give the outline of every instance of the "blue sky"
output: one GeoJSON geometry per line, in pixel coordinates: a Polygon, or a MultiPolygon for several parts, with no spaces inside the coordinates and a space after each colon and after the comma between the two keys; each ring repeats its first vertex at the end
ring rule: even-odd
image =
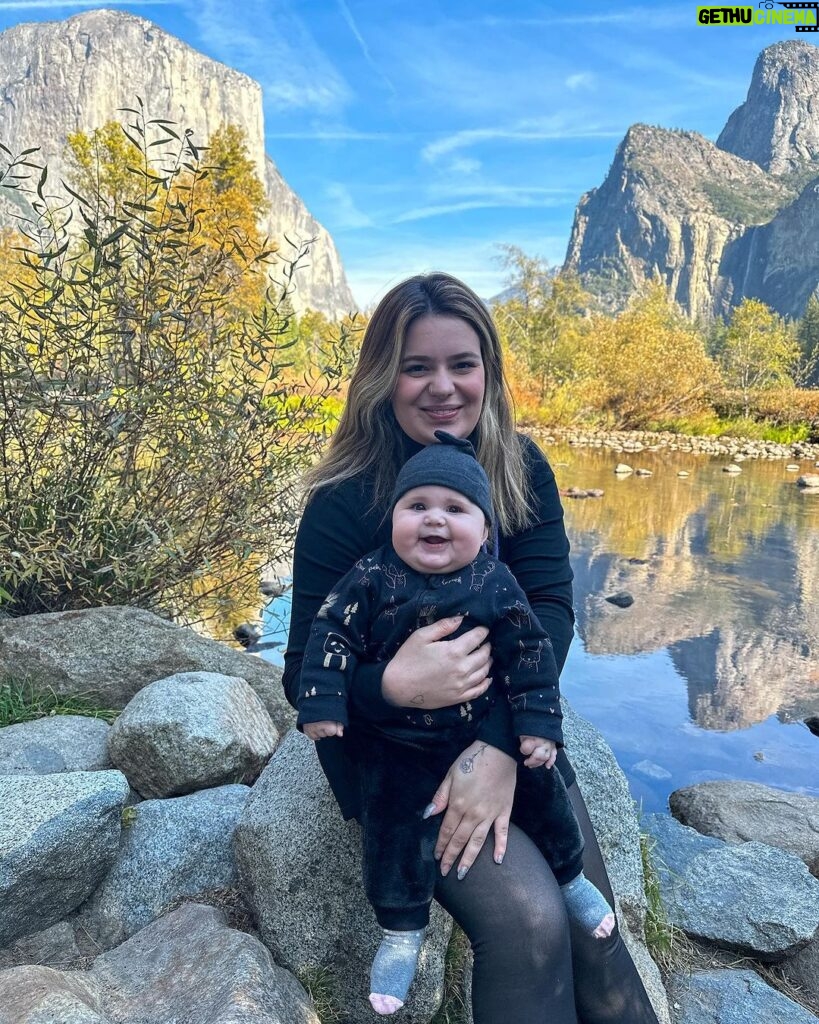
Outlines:
{"type": "Polygon", "coordinates": [[[696,1],[638,6],[583,0],[569,4],[446,0],[157,0],[108,5],[28,0],[0,0],[0,30],[25,21],[61,19],[93,6],[115,6],[147,18],[199,50],[250,75],[263,85],[267,150],[291,186],[334,237],[358,303],[368,307],[395,281],[416,271],[441,267],[462,277],[487,298],[501,290],[505,281],[497,245],[507,242],[558,264],[563,261],[578,196],[602,181],[619,140],[634,121],[693,130],[715,140],[730,112],[744,100],[758,51],[779,39],[813,39],[788,26],[706,27],[696,25],[696,1]]]}

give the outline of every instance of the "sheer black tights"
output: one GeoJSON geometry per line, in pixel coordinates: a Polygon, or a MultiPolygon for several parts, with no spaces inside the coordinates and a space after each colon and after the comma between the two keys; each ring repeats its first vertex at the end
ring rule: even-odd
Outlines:
{"type": "MultiPolygon", "coordinates": [[[[505,862],[499,866],[492,861],[491,836],[466,878],[458,882],[455,870],[436,884],[436,898],[469,936],[474,953],[472,996],[474,1024],[507,1024],[519,1021],[535,1024],[653,1024],[658,1022],[636,970],[617,929],[608,939],[597,940],[573,928],[568,942],[569,927],[557,883],[538,850],[518,828],[511,826],[505,862]]],[[[584,802],[575,783],[568,790],[585,839],[584,872],[611,901],[610,885],[584,802]]]]}

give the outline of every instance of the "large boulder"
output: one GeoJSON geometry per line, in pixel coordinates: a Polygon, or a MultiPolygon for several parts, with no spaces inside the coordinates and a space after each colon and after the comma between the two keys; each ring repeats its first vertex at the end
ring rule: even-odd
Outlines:
{"type": "Polygon", "coordinates": [[[563,726],[566,749],[577,776],[577,781],[583,795],[608,872],[613,890],[634,934],[642,935],[645,921],[646,903],[638,821],[627,781],[609,746],[597,728],[576,713],[566,701],[562,700],[563,726]]]}
{"type": "Polygon", "coordinates": [[[780,968],[789,981],[799,987],[804,995],[815,1007],[819,1007],[819,931],[810,942],[795,954],[781,963],[780,968]]]}
{"type": "Polygon", "coordinates": [[[803,1007],[769,986],[755,972],[748,970],[714,969],[689,973],[675,973],[668,979],[669,997],[675,1007],[675,1024],[815,1024],[817,1018],[803,1007]]]}
{"type": "Polygon", "coordinates": [[[4,994],[0,1004],[0,1024],[115,1024],[102,1010],[100,995],[97,987],[89,977],[81,974],[70,974],[42,966],[21,966],[0,972],[0,990],[4,994]]]}
{"type": "Polygon", "coordinates": [[[56,715],[12,725],[0,729],[0,775],[23,774],[49,774],[79,771],[94,771],[112,767],[107,750],[107,742],[110,726],[100,719],[76,715],[56,715]]]}
{"type": "Polygon", "coordinates": [[[128,794],[127,779],[118,771],[100,771],[38,776],[0,776],[0,949],[21,936],[42,930],[59,921],[81,904],[98,885],[116,856],[121,826],[121,813],[128,794]]]}
{"type": "MultiPolygon", "coordinates": [[[[380,940],[380,930],[364,894],[361,876],[361,847],[359,826],[354,822],[344,822],[319,765],[313,742],[294,730],[285,739],[252,790],[235,836],[236,857],[243,895],[257,918],[260,936],[276,961],[298,974],[324,968],[332,972],[335,999],[353,1022],[364,1024],[379,1019],[368,1003],[370,965],[380,940]]],[[[444,956],[452,922],[435,902],[415,981],[401,1016],[409,1024],[427,1024],[438,1007],[442,994],[444,956]]]]}
{"type": "Polygon", "coordinates": [[[819,798],[781,790],[751,782],[726,780],[704,782],[674,791],[669,798],[670,809],[675,818],[703,834],[734,843],[754,840],[783,849],[801,858],[814,876],[819,876],[819,798]]]}
{"type": "Polygon", "coordinates": [[[757,842],[732,845],[701,835],[666,815],[648,815],[643,823],[656,842],[653,858],[669,920],[693,937],[767,961],[779,960],[805,946],[819,928],[819,882],[811,876],[803,862],[795,856],[757,842]]]}
{"type": "Polygon", "coordinates": [[[232,844],[233,834],[250,790],[243,785],[230,785],[172,799],[144,801],[128,812],[131,820],[123,829],[119,852],[109,872],[79,913],[79,923],[101,949],[108,949],[124,941],[157,918],[183,898],[203,898],[233,887],[236,881],[232,844]]]}
{"type": "Polygon", "coordinates": [[[0,619],[0,662],[7,674],[41,683],[61,695],[92,694],[102,707],[122,709],[136,693],[149,683],[181,672],[208,671],[244,678],[258,693],[280,732],[286,731],[296,720],[281,687],[281,669],[255,656],[236,650],[142,609],[123,606],[97,608],[0,619]]]}
{"type": "Polygon", "coordinates": [[[134,696],[112,727],[108,747],[111,760],[127,777],[131,786],[144,797],[167,797],[231,783],[253,783],[274,751],[278,741],[278,733],[260,698],[243,679],[210,672],[188,672],[151,682],[134,696]]]}
{"type": "Polygon", "coordinates": [[[34,934],[24,936],[0,951],[0,970],[23,965],[39,965],[54,968],[72,968],[85,959],[84,955],[77,942],[74,929],[68,921],[62,921],[34,934]]]}
{"type": "Polygon", "coordinates": [[[638,820],[626,778],[611,749],[597,728],[575,712],[564,698],[562,703],[564,739],[605,863],[617,904],[616,908],[621,934],[628,947],[659,1020],[663,1024],[669,1020],[669,1007],[660,973],[645,944],[644,927],[647,906],[646,902],[638,820]]]}
{"type": "Polygon", "coordinates": [[[122,1021],[161,1024],[173,1021],[200,1024],[320,1024],[308,996],[296,979],[274,963],[265,947],[252,936],[227,927],[223,913],[210,907],[187,905],[155,922],[112,951],[98,957],[89,971],[69,974],[42,967],[19,967],[0,973],[0,1024],[118,1024],[122,1021]]]}

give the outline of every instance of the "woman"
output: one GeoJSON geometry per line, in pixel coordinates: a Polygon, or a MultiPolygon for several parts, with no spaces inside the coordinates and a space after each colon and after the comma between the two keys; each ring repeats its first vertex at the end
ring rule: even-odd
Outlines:
{"type": "MultiPolygon", "coordinates": [[[[303,652],[312,619],[335,584],[363,554],[389,540],[388,502],[399,467],[443,430],[472,441],[489,478],[498,524],[498,554],[510,567],[551,638],[559,670],[563,665],[573,633],[572,578],[561,506],[552,470],[533,442],[515,433],[498,337],[486,307],[470,289],[450,275],[439,273],[411,278],[392,289],[377,307],[367,328],[342,417],[325,458],[306,478],[310,496],[296,540],[292,615],[283,682],[289,701],[294,704],[303,652]]],[[[656,1024],[656,1017],[617,930],[603,940],[569,927],[556,882],[537,849],[513,823],[517,747],[506,705],[501,701],[479,739],[460,755],[431,799],[432,812],[443,814],[436,851],[442,867],[435,897],[462,927],[472,942],[475,958],[472,993],[474,1024],[507,1024],[510,1020],[561,1024],[656,1024]]],[[[349,697],[372,721],[381,707],[435,708],[464,703],[483,694],[491,677],[491,654],[483,626],[448,642],[457,621],[443,620],[414,632],[387,665],[360,665],[349,697]]],[[[336,736],[319,742],[318,754],[345,818],[358,815],[355,752],[336,736]]],[[[583,800],[564,751],[557,761],[585,837],[584,872],[614,906],[611,889],[583,800]]]]}

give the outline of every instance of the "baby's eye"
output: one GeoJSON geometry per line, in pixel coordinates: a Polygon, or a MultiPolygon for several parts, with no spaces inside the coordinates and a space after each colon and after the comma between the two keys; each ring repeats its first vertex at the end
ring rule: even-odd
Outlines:
{"type": "Polygon", "coordinates": [[[464,509],[458,505],[449,505],[447,509],[447,513],[456,514],[461,513],[464,509]]]}
{"type": "Polygon", "coordinates": [[[426,510],[426,505],[422,502],[416,502],[412,504],[411,509],[418,512],[426,510]]]}

